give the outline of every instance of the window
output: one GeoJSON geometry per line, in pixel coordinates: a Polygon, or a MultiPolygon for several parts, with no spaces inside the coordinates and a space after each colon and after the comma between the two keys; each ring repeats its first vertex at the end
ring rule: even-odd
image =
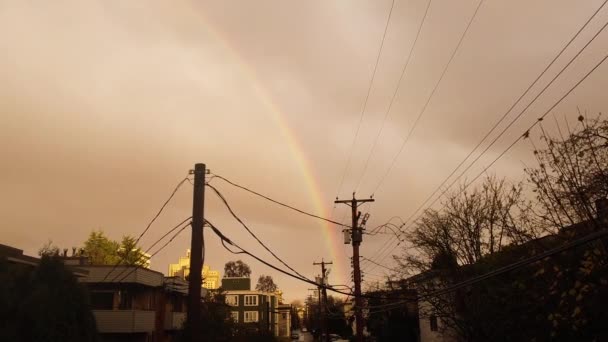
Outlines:
{"type": "Polygon", "coordinates": [[[239,312],[237,311],[231,311],[231,316],[232,320],[236,323],[238,323],[239,319],[239,312]]]}
{"type": "Polygon", "coordinates": [[[433,315],[435,314],[431,315],[429,319],[430,323],[430,327],[431,331],[438,331],[438,320],[436,316],[437,315],[433,315]]]}
{"type": "Polygon", "coordinates": [[[230,305],[231,306],[238,306],[239,304],[239,296],[237,295],[226,295],[226,304],[230,305]]]}
{"type": "Polygon", "coordinates": [[[256,311],[245,311],[244,314],[244,321],[245,323],[252,322],[258,322],[258,312],[256,311]]]}
{"type": "Polygon", "coordinates": [[[247,306],[257,306],[258,304],[258,296],[256,295],[245,295],[244,298],[244,305],[247,306]]]}
{"type": "Polygon", "coordinates": [[[114,292],[108,292],[94,291],[90,293],[90,300],[92,309],[99,310],[113,310],[114,292]]]}

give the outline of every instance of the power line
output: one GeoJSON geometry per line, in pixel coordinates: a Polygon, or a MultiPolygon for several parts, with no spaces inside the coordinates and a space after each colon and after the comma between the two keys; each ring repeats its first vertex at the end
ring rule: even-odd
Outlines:
{"type": "Polygon", "coordinates": [[[361,256],[362,259],[366,261],[381,267],[393,272],[400,273],[402,272],[400,271],[386,266],[378,263],[372,260],[365,257],[361,256]]]}
{"type": "MultiPolygon", "coordinates": [[[[320,285],[314,281],[301,275],[295,274],[280,268],[270,263],[251,253],[244,249],[227,237],[217,228],[208,220],[205,221],[212,229],[215,234],[219,237],[222,244],[224,248],[228,251],[233,254],[244,254],[248,255],[256,260],[261,263],[277,271],[293,278],[315,286],[318,286],[334,292],[340,294],[348,296],[353,296],[352,292],[345,292],[334,288],[334,287],[326,285],[320,285]],[[234,247],[239,249],[239,251],[235,251],[226,245],[227,244],[234,247]]],[[[361,295],[362,298],[379,298],[373,296],[361,295]]],[[[386,298],[380,298],[383,299],[388,299],[386,298]]]]}
{"type": "MultiPolygon", "coordinates": [[[[587,20],[563,47],[560,51],[527,88],[510,107],[493,126],[472,150],[468,154],[436,188],[426,199],[413,213],[406,221],[407,222],[428,203],[428,202],[445,184],[456,172],[474,153],[504,120],[508,115],[521,101],[538,82],[541,78],[565,51],[587,26],[599,12],[608,2],[608,0],[606,0],[598,8],[587,20]]],[[[492,146],[517,119],[523,114],[524,110],[517,116],[515,120],[511,122],[507,128],[501,132],[497,138],[493,140],[489,146],[492,146]]],[[[579,51],[579,52],[562,71],[584,50],[584,48],[579,51]]],[[[547,87],[552,84],[555,78],[538,94],[542,94],[547,87]]],[[[479,155],[484,154],[487,149],[479,155]]],[[[562,73],[560,72],[558,76],[562,73]]],[[[475,161],[479,159],[478,157],[475,161]]]]}
{"type": "MultiPolygon", "coordinates": [[[[549,250],[534,256],[512,263],[488,272],[484,274],[470,278],[464,281],[450,285],[442,289],[429,292],[417,297],[417,300],[432,297],[437,297],[474,284],[515,270],[552,256],[583,245],[602,238],[608,235],[608,229],[603,229],[601,230],[590,234],[584,237],[562,245],[549,250]]],[[[409,301],[394,302],[394,306],[406,303],[409,301]]]]}
{"type": "Polygon", "coordinates": [[[224,196],[213,186],[209,184],[205,185],[211,188],[218,197],[223,203],[231,214],[245,229],[258,243],[276,259],[280,262],[286,267],[300,276],[305,277],[302,275],[290,266],[273,252],[270,248],[265,245],[257,236],[236,214],[233,210],[224,196]]]}
{"type": "Polygon", "coordinates": [[[241,185],[235,183],[231,181],[226,178],[219,175],[213,175],[214,177],[222,180],[231,185],[246,191],[264,199],[271,202],[287,208],[302,214],[315,218],[343,227],[350,227],[339,222],[316,215],[305,211],[271,198],[267,196],[241,185]]]}
{"type": "MultiPolygon", "coordinates": [[[[156,214],[151,220],[146,227],[138,237],[135,242],[135,247],[160,215],[179,189],[188,179],[188,177],[183,178],[176,186],[166,201],[165,201],[156,214]]],[[[124,255],[104,277],[102,281],[105,281],[110,273],[114,271],[118,265],[119,265],[123,262],[130,251],[126,251],[125,255],[124,255]]]]}
{"type": "MultiPolygon", "coordinates": [[[[154,243],[143,252],[145,254],[150,252],[150,250],[164,239],[170,234],[180,227],[187,221],[191,219],[193,217],[188,217],[180,222],[154,242],[154,243]]],[[[125,270],[124,268],[123,270],[113,277],[109,282],[113,282],[120,277],[125,270]]],[[[109,272],[111,273],[113,270],[109,272]]],[[[152,256],[151,254],[150,259],[152,256]]]]}
{"type": "Polygon", "coordinates": [[[394,166],[400,154],[409,140],[419,121],[426,111],[428,106],[451,64],[467,34],[481,6],[484,2],[484,0],[480,0],[472,16],[469,21],[456,46],[452,53],[439,78],[422,109],[416,118],[412,126],[406,136],[398,152],[393,159],[389,167],[389,168],[383,176],[373,192],[374,194],[382,184],[394,166]]]}
{"type": "MultiPolygon", "coordinates": [[[[557,74],[518,114],[466,168],[442,191],[440,195],[433,200],[427,207],[432,207],[459,179],[463,177],[466,173],[504,134],[531,106],[555,81],[601,33],[608,25],[607,21],[595,34],[569,61],[557,74]]],[[[406,223],[410,221],[425,205],[467,159],[483,141],[483,139],[478,145],[457,167],[423,203],[406,219],[406,223]]],[[[543,114],[543,118],[567,96],[603,62],[602,59],[598,64],[563,97],[548,111],[543,114]]],[[[561,55],[565,50],[580,33],[599,11],[608,1],[605,1],[568,43],[560,52],[561,55]]],[[[473,181],[465,186],[468,188],[472,182],[479,178],[482,174],[513,146],[523,137],[521,135],[515,142],[487,167],[479,174],[475,177],[473,181]]],[[[534,84],[534,83],[520,97],[511,107],[505,116],[509,113],[534,84]]],[[[560,56],[558,55],[545,69],[535,81],[536,82],[556,60],[560,56]]],[[[529,128],[531,129],[538,123],[536,122],[529,128]]]]}
{"type": "MultiPolygon", "coordinates": [[[[457,195],[461,194],[464,191],[472,184],[511,149],[515,145],[528,134],[530,130],[534,128],[537,124],[543,120],[546,115],[547,115],[568,96],[585,80],[600,66],[608,59],[608,54],[606,54],[588,73],[573,86],[554,104],[540,117],[521,135],[520,135],[503,151],[489,164],[468,183],[464,185],[457,195]]],[[[429,207],[433,205],[447,190],[442,193],[442,194],[433,201],[429,207]]],[[[591,41],[608,25],[608,21],[602,28],[594,37],[591,41]]],[[[585,45],[585,47],[590,44],[589,43],[585,45]]]]}
{"type": "Polygon", "coordinates": [[[389,12],[385,26],[380,45],[373,70],[362,109],[360,115],[358,123],[352,143],[350,149],[349,156],[347,160],[347,163],[341,178],[336,196],[337,198],[343,186],[346,174],[348,170],[351,165],[352,159],[354,152],[354,147],[359,134],[360,130],[367,106],[368,100],[370,96],[377,69],[380,59],[383,48],[386,35],[392,14],[393,9],[395,0],[392,0],[391,6],[389,12]]]}
{"type": "Polygon", "coordinates": [[[374,150],[383,131],[395,100],[401,85],[402,80],[405,75],[415,48],[417,44],[419,36],[426,20],[428,12],[432,2],[432,0],[428,0],[426,8],[420,24],[416,33],[415,38],[407,56],[395,89],[393,93],[387,109],[385,113],[383,121],[381,127],[376,136],[373,143],[370,151],[366,160],[362,174],[355,188],[355,192],[356,191],[365,175],[372,155],[374,150]]]}
{"type": "MultiPolygon", "coordinates": [[[[549,250],[539,254],[496,269],[479,276],[473,277],[461,282],[446,287],[442,289],[428,292],[417,296],[413,299],[409,298],[393,304],[401,304],[414,301],[419,301],[426,298],[440,296],[454,291],[460,288],[474,284],[482,281],[526,266],[533,263],[601,238],[608,235],[608,229],[592,233],[584,237],[549,250]]],[[[210,222],[206,220],[213,231],[220,239],[224,247],[230,252],[234,254],[244,254],[248,255],[267,266],[293,278],[319,287],[319,284],[305,277],[299,276],[284,270],[267,262],[242,248],[228,238],[210,222]],[[239,249],[240,251],[231,250],[225,243],[239,249]]],[[[330,286],[320,285],[331,291],[348,296],[352,296],[353,294],[338,290],[330,286]]],[[[375,299],[398,299],[398,297],[383,297],[371,296],[362,294],[361,297],[375,299]]]]}
{"type": "MultiPolygon", "coordinates": [[[[191,221],[184,225],[182,225],[184,221],[191,219],[189,218],[181,222],[178,226],[177,226],[172,229],[162,237],[153,244],[148,250],[149,250],[163,239],[169,234],[176,229],[181,226],[182,226],[174,235],[163,245],[156,251],[152,254],[151,254],[150,258],[154,257],[156,255],[165,248],[182,232],[189,226],[191,225],[191,221]]],[[[139,267],[132,267],[130,271],[126,274],[119,280],[118,281],[119,283],[124,281],[129,275],[136,271],[139,267]]],[[[112,282],[115,280],[113,278],[112,282]]]]}

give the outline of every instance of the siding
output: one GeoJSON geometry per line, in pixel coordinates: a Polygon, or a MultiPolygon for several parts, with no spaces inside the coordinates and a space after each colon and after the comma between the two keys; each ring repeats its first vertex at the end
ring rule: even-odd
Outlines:
{"type": "Polygon", "coordinates": [[[137,268],[133,266],[119,266],[115,268],[112,266],[82,266],[78,268],[88,271],[88,276],[80,279],[81,282],[90,283],[103,283],[101,282],[111,283],[119,281],[123,283],[136,283],[153,287],[162,286],[164,277],[162,273],[142,268],[137,268]],[[132,269],[136,268],[135,271],[132,269]]]}
{"type": "Polygon", "coordinates": [[[130,310],[93,310],[99,333],[136,333],[141,332],[146,333],[150,333],[154,332],[155,318],[155,311],[130,310]]]}

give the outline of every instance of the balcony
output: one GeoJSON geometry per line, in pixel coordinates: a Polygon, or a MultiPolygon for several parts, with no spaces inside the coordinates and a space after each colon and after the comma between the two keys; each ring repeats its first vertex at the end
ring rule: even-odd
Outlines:
{"type": "Polygon", "coordinates": [[[155,325],[155,311],[133,310],[93,310],[97,325],[98,331],[101,333],[150,333],[154,331],[155,325]]]}

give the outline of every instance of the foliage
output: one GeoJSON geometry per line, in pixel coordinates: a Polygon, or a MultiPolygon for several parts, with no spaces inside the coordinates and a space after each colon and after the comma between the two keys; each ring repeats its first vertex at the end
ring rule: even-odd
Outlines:
{"type": "Polygon", "coordinates": [[[84,243],[84,253],[89,259],[92,265],[113,265],[118,263],[126,265],[143,265],[147,261],[141,248],[136,245],[136,239],[130,236],[123,236],[122,240],[120,243],[107,237],[103,231],[100,230],[91,232],[88,238],[84,243]]]}
{"type": "Polygon", "coordinates": [[[251,269],[247,264],[240,260],[235,261],[230,261],[225,264],[224,271],[224,277],[250,277],[251,273],[251,269]]]}
{"type": "Polygon", "coordinates": [[[419,334],[419,325],[417,312],[415,302],[415,294],[405,289],[390,289],[385,289],[367,292],[365,294],[373,298],[368,299],[369,314],[366,320],[367,329],[371,335],[375,337],[377,341],[417,341],[419,334]],[[396,300],[383,298],[400,298],[400,301],[404,301],[404,298],[408,298],[412,301],[401,303],[396,303],[396,300]]]}
{"type": "MultiPolygon", "coordinates": [[[[218,342],[231,341],[235,331],[235,325],[230,316],[230,307],[225,302],[225,295],[221,290],[214,293],[209,292],[201,303],[201,321],[197,328],[201,330],[206,341],[218,342]]],[[[191,329],[185,321],[183,329],[178,336],[178,341],[191,341],[191,329]]]]}
{"type": "Polygon", "coordinates": [[[272,277],[268,275],[261,275],[258,279],[258,281],[255,289],[258,291],[274,293],[278,288],[278,287],[274,282],[272,277]]]}
{"type": "Polygon", "coordinates": [[[100,230],[96,231],[92,231],[87,239],[84,243],[83,249],[85,254],[93,265],[109,265],[118,263],[120,259],[117,253],[119,246],[118,242],[111,240],[105,235],[103,231],[100,230]]]}
{"type": "MultiPolygon", "coordinates": [[[[403,266],[423,272],[409,281],[415,282],[419,294],[428,293],[514,263],[607,227],[608,211],[608,178],[605,173],[608,162],[608,121],[588,120],[581,115],[578,126],[571,130],[568,124],[566,137],[558,124],[558,137],[551,136],[540,122],[540,142],[535,142],[527,132],[524,136],[532,147],[539,166],[524,169],[535,198],[530,202],[522,200],[522,185],[510,188],[494,180],[469,193],[462,191],[447,198],[442,211],[427,211],[408,236],[414,252],[399,258],[403,266]]],[[[539,341],[543,340],[566,341],[578,340],[591,341],[608,340],[608,333],[604,326],[607,316],[600,304],[608,301],[608,259],[604,239],[588,243],[499,276],[494,276],[443,295],[427,297],[419,303],[419,314],[422,319],[434,315],[441,319],[440,331],[455,335],[455,340],[472,341],[539,341]]]]}
{"type": "Polygon", "coordinates": [[[0,319],[3,323],[3,327],[0,331],[0,341],[98,341],[95,320],[91,311],[86,290],[63,264],[59,259],[44,255],[40,261],[39,265],[33,268],[5,263],[0,263],[0,319]]]}
{"type": "Polygon", "coordinates": [[[148,258],[144,253],[144,252],[136,243],[136,239],[131,236],[123,236],[122,240],[119,247],[117,251],[117,256],[121,259],[121,264],[132,265],[137,265],[141,266],[146,264],[148,258]]]}
{"type": "Polygon", "coordinates": [[[295,300],[290,303],[291,305],[290,313],[291,329],[300,329],[301,327],[303,322],[300,322],[300,318],[297,311],[303,308],[303,303],[299,300],[295,300]]]}
{"type": "Polygon", "coordinates": [[[312,332],[314,336],[319,337],[321,333],[321,320],[325,311],[327,315],[327,323],[328,333],[333,334],[337,334],[344,337],[348,337],[352,335],[352,330],[346,317],[344,311],[344,302],[336,297],[329,295],[327,299],[327,306],[326,308],[319,304],[319,302],[311,297],[307,297],[306,304],[308,307],[308,317],[304,317],[304,325],[312,332]]]}

